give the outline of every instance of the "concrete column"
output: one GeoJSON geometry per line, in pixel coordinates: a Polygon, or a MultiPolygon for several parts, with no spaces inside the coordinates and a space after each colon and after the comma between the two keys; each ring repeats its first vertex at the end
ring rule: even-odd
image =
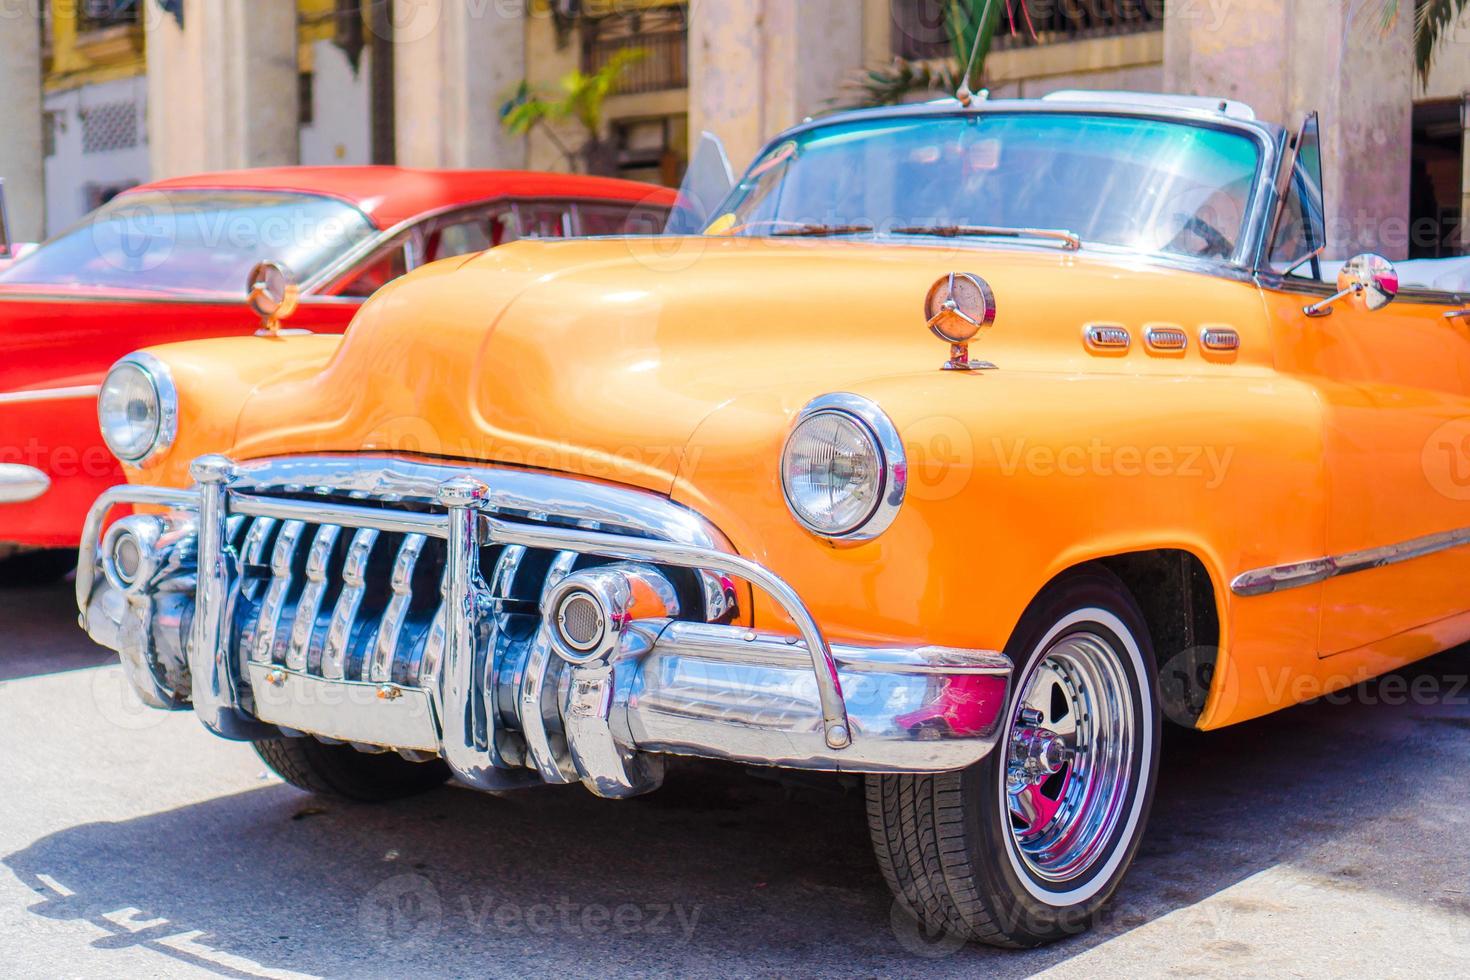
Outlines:
{"type": "Polygon", "coordinates": [[[526,73],[525,17],[528,0],[499,0],[468,3],[463,0],[396,0],[393,10],[397,162],[403,166],[463,168],[522,168],[526,162],[526,140],[506,133],[500,125],[499,108],[526,73]]]}
{"type": "Polygon", "coordinates": [[[14,242],[36,241],[43,237],[45,222],[44,168],[40,21],[32,4],[0,6],[0,177],[4,181],[10,235],[14,242]]]}
{"type": "Polygon", "coordinates": [[[1393,259],[1407,256],[1413,90],[1412,16],[1403,12],[1386,28],[1373,5],[1345,4],[1335,0],[1235,0],[1228,4],[1171,4],[1165,8],[1165,91],[1239,99],[1252,105],[1259,116],[1294,128],[1305,111],[1321,112],[1330,258],[1374,249],[1393,259]]]}
{"type": "Polygon", "coordinates": [[[844,78],[864,63],[864,5],[846,0],[692,0],[690,19],[690,123],[692,139],[707,130],[722,138],[737,171],[745,167],[765,142],[781,130],[826,107],[827,101],[839,96],[844,78]]]}
{"type": "Polygon", "coordinates": [[[150,3],[146,18],[149,89],[149,129],[153,176],[157,179],[203,171],[297,164],[299,155],[297,6],[295,0],[185,0],[183,27],[150,3]]]}

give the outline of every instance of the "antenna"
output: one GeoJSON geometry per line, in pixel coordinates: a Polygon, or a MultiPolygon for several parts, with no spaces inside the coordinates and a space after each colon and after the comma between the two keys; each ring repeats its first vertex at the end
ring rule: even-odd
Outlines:
{"type": "Polygon", "coordinates": [[[988,20],[990,10],[994,0],[987,0],[976,28],[976,34],[962,80],[956,96],[961,105],[968,108],[972,104],[974,96],[969,84],[971,75],[988,20]]]}

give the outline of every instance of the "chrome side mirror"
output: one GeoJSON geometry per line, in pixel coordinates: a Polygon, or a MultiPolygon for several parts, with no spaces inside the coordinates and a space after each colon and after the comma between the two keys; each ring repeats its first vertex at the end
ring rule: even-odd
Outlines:
{"type": "Polygon", "coordinates": [[[1377,311],[1389,305],[1399,293],[1399,276],[1392,262],[1375,253],[1362,253],[1345,262],[1338,275],[1336,294],[1304,308],[1304,313],[1312,318],[1329,315],[1338,301],[1350,297],[1359,301],[1368,312],[1377,311]]]}
{"type": "Polygon", "coordinates": [[[299,287],[290,271],[276,262],[265,261],[258,264],[249,275],[247,285],[247,306],[262,319],[260,334],[274,336],[279,332],[281,323],[293,315],[299,304],[299,287]]]}

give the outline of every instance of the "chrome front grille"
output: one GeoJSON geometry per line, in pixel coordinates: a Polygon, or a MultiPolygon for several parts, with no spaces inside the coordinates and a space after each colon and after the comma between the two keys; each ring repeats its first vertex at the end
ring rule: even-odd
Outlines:
{"type": "MultiPolygon", "coordinates": [[[[265,665],[324,679],[430,688],[436,683],[445,640],[444,606],[447,542],[424,534],[235,514],[228,524],[228,545],[238,561],[240,586],[230,619],[232,642],[243,676],[247,664],[265,665]]],[[[480,549],[476,590],[485,598],[487,630],[480,640],[476,676],[507,677],[519,672],[541,621],[540,603],[547,590],[571,572],[612,561],[590,555],[496,544],[480,549]]],[[[728,613],[726,603],[712,604],[706,582],[690,569],[666,569],[692,619],[708,621],[728,613]]],[[[311,500],[433,513],[433,509],[378,501],[312,496],[311,500]]],[[[506,722],[515,717],[515,705],[507,703],[495,709],[506,722]]],[[[550,515],[538,514],[526,524],[556,524],[550,515]]]]}

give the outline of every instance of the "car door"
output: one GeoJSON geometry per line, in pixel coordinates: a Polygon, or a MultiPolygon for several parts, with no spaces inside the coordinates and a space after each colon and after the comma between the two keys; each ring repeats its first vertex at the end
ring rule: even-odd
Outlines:
{"type": "MultiPolygon", "coordinates": [[[[1285,275],[1287,267],[1319,245],[1304,231],[1312,222],[1283,220],[1263,292],[1276,326],[1278,368],[1302,378],[1315,387],[1321,404],[1323,428],[1322,458],[1329,488],[1325,519],[1326,555],[1340,572],[1323,583],[1319,651],[1325,658],[1441,622],[1470,608],[1470,547],[1445,547],[1447,535],[1470,526],[1470,320],[1445,316],[1460,308],[1460,297],[1406,286],[1389,305],[1370,311],[1360,299],[1342,297],[1313,317],[1304,309],[1338,291],[1314,260],[1285,275]]],[[[1321,180],[1304,168],[1297,173],[1293,194],[1299,207],[1304,181],[1321,180]]]]}

